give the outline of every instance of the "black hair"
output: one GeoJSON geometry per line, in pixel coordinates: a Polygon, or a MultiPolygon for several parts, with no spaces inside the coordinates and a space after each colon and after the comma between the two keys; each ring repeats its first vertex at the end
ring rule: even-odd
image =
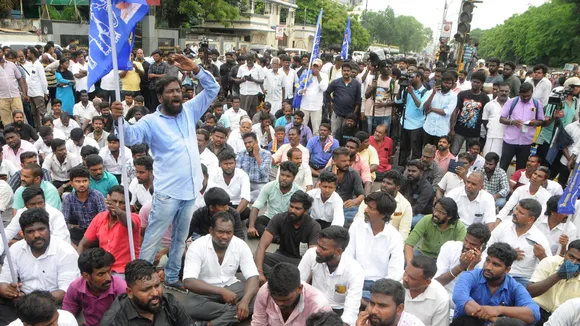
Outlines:
{"type": "Polygon", "coordinates": [[[407,167],[413,166],[418,168],[420,171],[424,171],[425,168],[423,162],[419,159],[413,159],[407,163],[407,167]]]}
{"type": "Polygon", "coordinates": [[[524,83],[522,84],[521,85],[519,93],[521,94],[524,93],[533,92],[533,85],[530,83],[524,83]]]}
{"type": "Polygon", "coordinates": [[[396,186],[400,186],[402,181],[403,176],[402,175],[399,171],[395,169],[391,169],[384,174],[383,180],[388,179],[393,181],[393,182],[396,186]]]}
{"type": "Polygon", "coordinates": [[[12,112],[12,117],[14,118],[17,114],[21,114],[24,118],[25,115],[23,111],[21,110],[16,110],[12,112]]]}
{"type": "Polygon", "coordinates": [[[24,163],[25,160],[32,158],[37,158],[38,154],[35,152],[31,151],[27,151],[20,154],[20,162],[23,163],[24,163]]]}
{"type": "Polygon", "coordinates": [[[332,240],[336,243],[336,247],[340,248],[343,250],[345,250],[349,243],[350,238],[348,230],[344,227],[335,225],[331,225],[331,226],[321,231],[319,235],[319,239],[324,238],[332,240]]]}
{"type": "Polygon", "coordinates": [[[310,315],[306,321],[306,326],[343,326],[344,324],[340,316],[338,316],[334,311],[329,311],[323,312],[321,311],[310,315]]]}
{"type": "Polygon", "coordinates": [[[444,72],[442,75],[441,80],[444,81],[455,81],[456,78],[454,77],[452,73],[448,72],[444,72]]]}
{"type": "Polygon", "coordinates": [[[486,77],[485,73],[481,71],[476,71],[478,72],[474,72],[471,76],[471,79],[475,79],[481,81],[483,83],[485,83],[486,77]]]}
{"type": "Polygon", "coordinates": [[[319,176],[318,179],[318,180],[320,183],[324,182],[337,184],[338,178],[336,174],[330,171],[322,171],[319,176]]]}
{"type": "Polygon", "coordinates": [[[144,166],[147,171],[153,171],[153,158],[149,156],[143,156],[134,160],[134,166],[144,166]]]}
{"type": "Polygon", "coordinates": [[[448,143],[451,144],[451,137],[447,135],[443,135],[445,136],[441,136],[439,139],[439,140],[443,139],[447,140],[448,143]]]}
{"type": "Polygon", "coordinates": [[[295,177],[297,174],[299,170],[299,168],[297,165],[290,161],[286,161],[281,163],[279,168],[280,172],[285,171],[289,172],[295,177]]]}
{"type": "Polygon", "coordinates": [[[498,65],[498,69],[500,64],[500,59],[496,57],[492,57],[492,58],[487,59],[487,63],[492,63],[492,62],[497,64],[498,65]]]}
{"type": "MultiPolygon", "coordinates": [[[[549,179],[551,173],[550,169],[546,166],[541,166],[537,168],[536,171],[540,171],[545,173],[546,177],[545,179],[549,179]]],[[[541,160],[540,161],[541,163],[541,160]]]]}
{"type": "Polygon", "coordinates": [[[347,139],[346,143],[351,142],[356,144],[357,149],[359,149],[361,145],[361,141],[356,137],[351,137],[347,139]]]}
{"type": "Polygon", "coordinates": [[[104,125],[105,121],[104,117],[100,116],[95,116],[92,118],[92,122],[94,125],[95,121],[101,121],[104,125]]]}
{"type": "Polygon", "coordinates": [[[575,249],[580,250],[580,239],[577,239],[573,241],[568,244],[568,250],[573,249],[575,249]]]}
{"type": "Polygon", "coordinates": [[[558,203],[561,197],[560,195],[554,195],[549,198],[546,204],[546,210],[544,214],[545,215],[549,216],[552,213],[557,213],[558,209],[558,203]]]}
{"type": "Polygon", "coordinates": [[[304,112],[299,110],[299,111],[294,112],[293,116],[298,116],[303,119],[305,115],[304,112]]]}
{"type": "Polygon", "coordinates": [[[95,155],[99,156],[99,151],[96,147],[89,145],[84,145],[81,149],[80,153],[82,158],[85,159],[89,156],[91,155],[95,155]]]}
{"type": "Polygon", "coordinates": [[[45,198],[44,191],[38,186],[35,185],[33,186],[26,187],[22,193],[22,198],[24,202],[25,203],[26,203],[32,199],[37,196],[41,196],[44,200],[45,198]]]}
{"type": "Polygon", "coordinates": [[[459,217],[458,208],[456,203],[453,199],[446,197],[442,197],[434,203],[433,208],[436,204],[440,204],[447,213],[447,216],[450,216],[450,220],[449,220],[448,224],[456,224],[459,219],[459,217]]]}
{"type": "Polygon", "coordinates": [[[332,128],[330,124],[325,122],[321,123],[319,126],[319,128],[322,127],[324,127],[328,129],[329,133],[332,129],[332,128]]]}
{"type": "Polygon", "coordinates": [[[125,268],[125,278],[126,284],[130,287],[134,285],[136,281],[147,280],[152,280],[152,275],[156,273],[156,269],[154,265],[149,262],[145,260],[140,259],[136,259],[128,263],[125,268]]]}
{"type": "Polygon", "coordinates": [[[200,134],[204,136],[204,139],[206,142],[209,141],[210,135],[209,131],[208,131],[204,129],[197,129],[196,132],[197,136],[198,135],[200,134]]]}
{"type": "Polygon", "coordinates": [[[350,152],[347,148],[343,147],[338,147],[333,151],[332,156],[333,161],[337,159],[338,159],[339,156],[344,155],[348,157],[350,157],[350,152]]]}
{"type": "Polygon", "coordinates": [[[41,167],[36,163],[32,163],[23,167],[23,169],[29,170],[31,171],[34,178],[40,177],[41,179],[43,175],[43,171],[41,167]]]}
{"type": "Polygon", "coordinates": [[[531,198],[527,198],[519,201],[518,203],[523,209],[528,210],[529,214],[533,216],[535,221],[542,213],[542,205],[535,199],[531,198]]]}
{"type": "Polygon", "coordinates": [[[89,168],[96,165],[103,164],[103,159],[97,154],[91,154],[85,157],[85,163],[87,167],[88,168],[89,168]]]}
{"type": "Polygon", "coordinates": [[[16,300],[15,305],[16,314],[22,323],[33,325],[49,322],[57,312],[56,300],[52,294],[47,291],[36,290],[16,300]]]}
{"type": "Polygon", "coordinates": [[[120,140],[117,135],[113,134],[115,133],[110,133],[107,137],[107,142],[120,142],[120,140]]]}
{"type": "Polygon", "coordinates": [[[384,295],[391,296],[397,307],[398,306],[405,303],[405,291],[403,285],[399,282],[391,279],[387,279],[383,278],[378,280],[372,285],[371,284],[370,290],[371,294],[375,293],[384,295]]]}
{"type": "Polygon", "coordinates": [[[16,135],[20,138],[20,134],[19,133],[14,126],[9,126],[5,127],[3,132],[4,136],[5,136],[10,133],[12,133],[16,135]]]}
{"type": "Polygon", "coordinates": [[[79,140],[83,138],[84,138],[84,133],[81,128],[75,128],[70,131],[70,139],[75,140],[79,140]]]}
{"type": "Polygon", "coordinates": [[[498,242],[491,245],[487,250],[487,254],[489,257],[493,257],[498,259],[504,263],[506,267],[510,267],[517,258],[517,254],[515,250],[508,244],[503,242],[498,242]]]}
{"type": "Polygon", "coordinates": [[[149,145],[144,143],[139,143],[141,144],[136,144],[130,147],[132,155],[143,154],[148,155],[149,147],[149,145]]]}
{"type": "Polygon", "coordinates": [[[69,176],[71,181],[75,178],[85,178],[90,179],[90,173],[87,167],[86,167],[82,165],[79,165],[70,169],[69,176]]]}
{"type": "Polygon", "coordinates": [[[475,160],[475,156],[470,153],[466,152],[463,152],[458,154],[457,158],[459,159],[466,158],[471,165],[475,160]]]}
{"type": "Polygon", "coordinates": [[[477,239],[484,245],[488,242],[491,236],[491,231],[490,231],[488,226],[482,223],[475,223],[473,224],[472,224],[467,228],[466,233],[476,238],[477,239]]]}
{"type": "Polygon", "coordinates": [[[207,166],[205,164],[201,163],[202,174],[206,177],[208,177],[208,173],[207,166]]]}
{"type": "Polygon", "coordinates": [[[287,153],[287,156],[289,160],[293,158],[294,157],[294,153],[301,153],[301,149],[297,147],[293,147],[295,148],[290,148],[287,153]]]}
{"type": "Polygon", "coordinates": [[[144,102],[144,97],[142,95],[138,95],[134,97],[134,100],[137,102],[144,102]]]}
{"type": "Polygon", "coordinates": [[[386,222],[390,222],[391,216],[396,210],[397,204],[394,198],[390,194],[381,191],[373,192],[367,195],[364,202],[368,205],[369,202],[373,202],[376,203],[376,207],[377,211],[383,215],[383,220],[386,222]]]}
{"type": "Polygon", "coordinates": [[[295,126],[293,126],[289,128],[287,134],[291,133],[289,132],[293,130],[294,132],[295,130],[298,135],[302,134],[301,133],[300,128],[295,126]]]}
{"type": "Polygon", "coordinates": [[[233,159],[235,162],[236,158],[236,154],[233,151],[229,150],[224,150],[218,154],[218,159],[219,163],[222,163],[224,161],[233,159]]]}
{"type": "Polygon", "coordinates": [[[493,161],[496,165],[499,161],[499,156],[498,154],[493,152],[490,152],[485,155],[485,160],[486,162],[490,162],[493,161]]]}
{"type": "Polygon", "coordinates": [[[110,105],[108,101],[102,101],[99,105],[99,106],[101,109],[106,108],[110,108],[110,105]]]}
{"type": "MultiPolygon", "coordinates": [[[[43,117],[41,122],[43,126],[48,122],[52,122],[50,123],[53,124],[53,119],[50,117],[44,116],[46,117],[43,117]]],[[[58,99],[54,99],[53,102],[56,100],[61,101],[58,99]]],[[[54,105],[53,103],[52,105],[54,105]]]]}
{"type": "Polygon", "coordinates": [[[219,220],[224,221],[228,221],[232,223],[232,225],[235,225],[235,221],[234,218],[229,212],[225,211],[226,212],[218,212],[212,216],[211,225],[212,228],[215,228],[219,220]]]}
{"type": "Polygon", "coordinates": [[[50,230],[49,218],[49,214],[45,209],[41,208],[32,208],[24,211],[22,213],[19,220],[20,228],[24,231],[26,227],[38,222],[45,225],[50,230]]]}
{"type": "Polygon", "coordinates": [[[99,269],[105,267],[111,266],[114,264],[115,260],[114,256],[110,253],[99,247],[95,248],[91,248],[81,254],[78,259],[78,263],[79,269],[81,273],[86,273],[90,275],[95,269],[99,269]]]}
{"type": "Polygon", "coordinates": [[[284,297],[288,296],[292,292],[298,289],[301,283],[300,274],[298,267],[294,265],[289,263],[282,262],[277,264],[272,268],[271,273],[268,280],[267,286],[271,296],[275,296],[284,297]]]}
{"type": "Polygon", "coordinates": [[[515,71],[516,67],[515,63],[511,61],[507,61],[505,62],[504,63],[504,67],[506,66],[510,66],[512,69],[513,70],[515,71]]]}
{"type": "MultiPolygon", "coordinates": [[[[53,138],[50,145],[53,152],[53,153],[56,152],[57,149],[62,146],[65,146],[66,144],[65,140],[57,138],[53,138]]],[[[50,129],[50,127],[45,127],[48,128],[50,129]]]]}
{"type": "Polygon", "coordinates": [[[38,133],[40,137],[45,137],[51,135],[53,132],[52,128],[48,126],[44,126],[44,125],[40,127],[38,133]]]}
{"type": "MultiPolygon", "coordinates": [[[[121,185],[116,185],[112,187],[108,190],[108,195],[110,195],[114,193],[116,193],[121,194],[124,198],[124,187],[121,185]]],[[[131,199],[131,194],[129,191],[129,202],[131,199]]]]}
{"type": "Polygon", "coordinates": [[[228,131],[227,129],[223,127],[218,125],[219,126],[217,126],[213,129],[211,133],[214,134],[217,132],[219,132],[223,134],[227,137],[228,135],[228,131]]]}
{"type": "Polygon", "coordinates": [[[204,194],[204,200],[207,207],[221,205],[228,205],[230,202],[230,197],[229,195],[224,189],[216,187],[212,187],[214,188],[207,189],[204,194]]]}
{"type": "Polygon", "coordinates": [[[297,190],[291,197],[290,199],[290,203],[302,203],[305,210],[305,211],[309,211],[312,205],[313,199],[305,192],[301,190],[297,190]]]}
{"type": "Polygon", "coordinates": [[[259,140],[258,139],[257,136],[255,132],[247,132],[242,135],[242,139],[244,140],[249,137],[250,137],[255,141],[259,140]]]}
{"type": "Polygon", "coordinates": [[[166,76],[157,80],[155,84],[155,90],[157,95],[162,95],[165,89],[170,83],[177,82],[179,86],[180,89],[181,87],[181,83],[179,79],[175,76],[166,76]]]}
{"type": "MultiPolygon", "coordinates": [[[[543,74],[546,74],[548,71],[548,67],[546,65],[542,64],[538,64],[534,66],[532,71],[534,72],[538,70],[542,70],[543,74]]],[[[522,85],[523,87],[523,84],[522,85]]]]}
{"type": "Polygon", "coordinates": [[[423,279],[425,280],[432,279],[435,275],[437,271],[437,266],[435,260],[429,257],[420,255],[415,255],[411,261],[411,265],[416,268],[419,268],[423,270],[423,279]]]}

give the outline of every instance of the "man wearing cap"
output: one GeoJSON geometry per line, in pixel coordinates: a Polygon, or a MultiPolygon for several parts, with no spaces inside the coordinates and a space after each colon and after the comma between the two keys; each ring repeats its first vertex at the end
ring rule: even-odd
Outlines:
{"type": "Polygon", "coordinates": [[[97,142],[93,138],[85,137],[84,133],[81,128],[76,128],[70,131],[70,139],[66,143],[66,147],[67,151],[72,153],[79,157],[81,157],[80,153],[82,148],[86,146],[92,146],[99,150],[100,147],[97,142]]]}
{"type": "MultiPolygon", "coordinates": [[[[361,93],[361,85],[359,81],[351,77],[351,63],[344,63],[342,66],[342,78],[334,80],[330,83],[324,94],[326,100],[330,105],[332,113],[332,130],[337,131],[343,124],[347,116],[352,113],[353,113],[360,117],[360,108],[362,100],[361,93]]],[[[339,138],[335,134],[335,138],[339,138]]]]}
{"type": "Polygon", "coordinates": [[[312,129],[318,134],[319,127],[322,120],[322,108],[324,100],[324,93],[327,89],[329,85],[327,76],[321,72],[322,60],[318,59],[315,59],[312,64],[312,78],[307,88],[301,92],[303,95],[300,108],[304,113],[304,125],[308,125],[308,121],[312,120],[312,129]]]}

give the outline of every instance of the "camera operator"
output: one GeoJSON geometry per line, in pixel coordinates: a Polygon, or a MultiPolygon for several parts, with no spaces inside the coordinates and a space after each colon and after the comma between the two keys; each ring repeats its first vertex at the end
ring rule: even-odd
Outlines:
{"type": "Polygon", "coordinates": [[[393,114],[394,104],[393,97],[399,90],[398,83],[391,76],[392,60],[382,60],[379,64],[376,70],[371,84],[366,91],[365,96],[365,114],[368,118],[368,133],[373,134],[376,127],[383,124],[387,126],[389,136],[391,131],[391,123],[393,114]]]}
{"type": "Polygon", "coordinates": [[[400,148],[401,148],[399,163],[400,166],[406,166],[411,151],[411,159],[416,159],[420,158],[422,149],[423,127],[425,119],[425,114],[423,108],[423,104],[427,97],[427,91],[423,85],[424,75],[421,71],[416,71],[407,76],[402,73],[399,83],[401,90],[396,97],[395,103],[403,104],[403,110],[401,122],[401,127],[402,131],[400,148]]]}

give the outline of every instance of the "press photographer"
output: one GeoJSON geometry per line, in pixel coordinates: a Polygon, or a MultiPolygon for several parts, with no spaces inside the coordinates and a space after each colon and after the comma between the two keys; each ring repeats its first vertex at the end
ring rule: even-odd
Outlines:
{"type": "Polygon", "coordinates": [[[392,61],[387,59],[379,62],[378,65],[378,69],[375,69],[372,84],[366,91],[365,96],[365,114],[368,118],[368,130],[369,134],[373,134],[377,126],[384,124],[387,126],[388,135],[391,135],[391,125],[394,107],[394,94],[398,93],[399,89],[399,85],[395,79],[391,77],[392,61]]]}

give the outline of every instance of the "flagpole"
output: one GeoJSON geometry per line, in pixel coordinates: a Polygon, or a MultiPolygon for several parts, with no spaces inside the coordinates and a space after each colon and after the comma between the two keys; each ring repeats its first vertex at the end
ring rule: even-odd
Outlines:
{"type": "Polygon", "coordinates": [[[14,268],[13,262],[9,248],[9,245],[4,226],[3,221],[0,221],[0,231],[2,239],[4,246],[4,251],[6,255],[6,259],[9,266],[11,276],[13,284],[15,284],[18,288],[18,280],[16,272],[14,268]]]}
{"type": "MultiPolygon", "coordinates": [[[[304,84],[305,86],[308,81],[312,73],[311,68],[311,67],[313,60],[315,60],[314,56],[314,52],[316,45],[316,37],[319,33],[318,29],[322,28],[321,27],[321,20],[322,19],[317,19],[317,26],[315,34],[315,38],[313,44],[308,67],[307,71],[307,75],[305,79],[304,80],[304,84]]],[[[319,18],[321,18],[322,12],[323,14],[323,9],[321,9],[319,14],[319,18]]],[[[306,88],[302,89],[303,93],[306,92],[306,88]]]]}
{"type": "MultiPolygon", "coordinates": [[[[122,183],[124,186],[125,210],[131,260],[135,260],[135,253],[132,222],[129,197],[129,186],[126,173],[126,159],[124,135],[124,117],[119,117],[118,122],[120,146],[122,167],[121,166],[122,174],[122,183]]],[[[109,24],[109,29],[111,44],[113,69],[113,73],[115,82],[115,95],[117,100],[121,102],[120,89],[120,85],[116,44],[116,36],[114,27],[112,0],[107,0],[107,9],[109,24]]]]}

